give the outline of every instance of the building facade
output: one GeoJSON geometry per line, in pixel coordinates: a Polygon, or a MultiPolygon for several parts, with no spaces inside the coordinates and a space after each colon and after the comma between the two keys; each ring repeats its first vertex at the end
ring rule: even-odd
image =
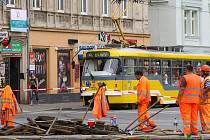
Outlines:
{"type": "Polygon", "coordinates": [[[209,46],[210,48],[210,26],[209,28],[210,22],[210,4],[209,0],[176,0],[172,1],[168,0],[151,0],[149,8],[149,30],[151,34],[151,46],[183,46],[184,51],[195,53],[210,53],[209,46]]]}
{"type": "MultiPolygon", "coordinates": [[[[11,72],[4,75],[10,74],[9,81],[13,88],[14,89],[27,89],[28,85],[27,78],[30,74],[35,73],[39,80],[39,88],[54,88],[73,87],[77,89],[71,91],[79,93],[80,83],[80,74],[82,69],[77,56],[80,48],[86,49],[90,46],[98,46],[109,43],[105,40],[101,39],[98,37],[101,32],[109,35],[111,39],[119,40],[121,37],[112,21],[113,16],[120,18],[120,23],[125,36],[128,39],[136,39],[139,45],[148,45],[150,37],[148,30],[148,4],[140,4],[134,3],[130,0],[126,0],[119,5],[111,3],[111,0],[6,0],[1,1],[0,12],[0,25],[1,31],[8,31],[11,39],[20,42],[22,46],[22,50],[18,54],[20,55],[5,55],[3,59],[11,62],[7,64],[11,72]],[[11,22],[11,9],[24,9],[28,11],[29,19],[29,32],[27,33],[14,32],[10,30],[11,22]],[[13,72],[15,66],[19,67],[17,71],[13,72]],[[72,62],[76,62],[74,66],[72,66],[72,62]],[[29,43],[29,47],[27,47],[27,42],[29,43]],[[16,79],[12,81],[13,78],[16,77],[16,79]]],[[[20,100],[24,101],[28,98],[26,93],[21,91],[18,94],[20,100]]],[[[53,93],[58,91],[49,91],[53,93]]]]}

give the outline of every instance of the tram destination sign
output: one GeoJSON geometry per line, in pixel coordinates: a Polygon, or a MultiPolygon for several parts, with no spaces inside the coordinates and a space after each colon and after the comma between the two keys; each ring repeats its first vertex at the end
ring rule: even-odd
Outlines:
{"type": "Polygon", "coordinates": [[[89,58],[95,58],[108,57],[110,56],[110,53],[106,51],[102,51],[104,52],[87,52],[86,57],[89,58]]]}

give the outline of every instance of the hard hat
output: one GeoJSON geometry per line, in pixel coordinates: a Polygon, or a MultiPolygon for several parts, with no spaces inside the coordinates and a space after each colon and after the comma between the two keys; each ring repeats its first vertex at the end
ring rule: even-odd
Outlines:
{"type": "Polygon", "coordinates": [[[210,67],[207,65],[202,65],[201,67],[201,71],[205,71],[209,72],[210,71],[210,67]]]}

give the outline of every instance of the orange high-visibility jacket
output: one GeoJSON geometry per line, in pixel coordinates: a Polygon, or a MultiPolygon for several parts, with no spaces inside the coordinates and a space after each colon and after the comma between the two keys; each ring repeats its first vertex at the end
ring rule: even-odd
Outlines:
{"type": "Polygon", "coordinates": [[[151,101],[150,90],[149,80],[144,76],[142,76],[137,85],[137,97],[138,103],[150,102],[151,101]]]}
{"type": "Polygon", "coordinates": [[[187,84],[186,87],[181,90],[182,92],[180,94],[180,102],[183,103],[199,103],[199,98],[201,90],[201,81],[199,76],[195,74],[191,73],[193,74],[190,74],[184,75],[184,79],[185,79],[187,84]]]}
{"type": "Polygon", "coordinates": [[[2,93],[2,101],[1,116],[1,121],[2,125],[6,126],[7,123],[12,124],[11,127],[13,124],[10,122],[6,122],[9,121],[13,121],[13,116],[15,116],[16,115],[18,111],[17,106],[17,101],[13,92],[10,86],[8,84],[4,89],[2,93]]]}
{"type": "Polygon", "coordinates": [[[205,89],[204,90],[204,85],[207,80],[210,80],[210,76],[209,76],[205,78],[201,85],[202,92],[201,93],[200,103],[203,104],[210,104],[210,91],[206,93],[204,93],[205,89]]]}
{"type": "Polygon", "coordinates": [[[105,94],[105,89],[104,87],[100,87],[99,91],[97,92],[95,98],[94,97],[94,102],[93,113],[92,111],[93,116],[94,116],[99,119],[103,118],[101,117],[106,117],[107,115],[108,110],[109,112],[109,107],[105,94]]]}

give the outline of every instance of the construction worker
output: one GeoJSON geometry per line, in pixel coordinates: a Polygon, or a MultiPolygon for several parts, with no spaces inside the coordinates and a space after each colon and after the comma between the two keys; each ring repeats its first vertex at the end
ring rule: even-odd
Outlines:
{"type": "Polygon", "coordinates": [[[100,118],[108,116],[107,115],[108,110],[109,112],[109,107],[105,94],[105,85],[106,84],[102,83],[97,84],[99,85],[99,88],[97,92],[96,93],[96,94],[93,99],[94,99],[94,105],[92,114],[98,119],[102,119],[100,118]]]}
{"type": "Polygon", "coordinates": [[[151,119],[149,119],[150,115],[148,111],[147,113],[146,111],[151,100],[150,92],[150,88],[149,81],[144,75],[143,77],[143,72],[139,71],[136,71],[135,74],[137,80],[139,81],[136,88],[137,90],[137,102],[138,106],[139,126],[139,130],[146,131],[148,131],[156,127],[156,126],[155,122],[151,119]],[[140,123],[144,121],[146,120],[147,120],[145,124],[140,123]],[[143,113],[145,114],[142,114],[143,113]],[[147,124],[149,125],[146,125],[147,124]]]}
{"type": "Polygon", "coordinates": [[[2,100],[1,115],[1,124],[6,128],[14,127],[14,123],[13,122],[14,118],[13,118],[17,113],[18,109],[17,108],[17,101],[13,92],[10,86],[8,84],[4,89],[1,96],[2,96],[2,100]]]}
{"type": "Polygon", "coordinates": [[[210,133],[210,75],[209,77],[210,67],[208,65],[205,65],[201,66],[201,75],[204,79],[204,80],[201,85],[201,90],[202,88],[201,92],[200,105],[199,112],[200,110],[200,120],[202,129],[202,133],[210,133]]]}
{"type": "Polygon", "coordinates": [[[179,104],[181,116],[183,121],[183,128],[182,133],[186,136],[193,134],[193,135],[197,135],[198,133],[198,111],[199,101],[200,89],[201,81],[199,76],[193,73],[193,68],[190,64],[186,67],[185,74],[180,80],[180,92],[177,99],[177,104],[179,104]]]}

